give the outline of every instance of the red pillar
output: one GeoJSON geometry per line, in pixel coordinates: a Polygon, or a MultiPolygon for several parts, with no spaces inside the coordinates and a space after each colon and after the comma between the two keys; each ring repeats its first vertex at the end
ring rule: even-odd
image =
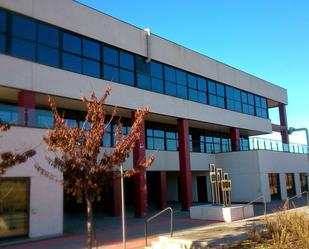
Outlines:
{"type": "Polygon", "coordinates": [[[160,191],[159,196],[160,194],[159,204],[159,208],[162,210],[166,208],[167,206],[167,187],[166,176],[166,172],[162,171],[160,173],[159,171],[160,183],[160,191]]]}
{"type": "Polygon", "coordinates": [[[231,129],[230,127],[230,131],[231,147],[232,151],[239,151],[240,149],[240,133],[238,128],[236,128],[232,127],[231,129]]]}
{"type": "MultiPolygon", "coordinates": [[[[147,213],[148,209],[147,196],[147,188],[146,175],[146,171],[143,171],[134,176],[134,188],[135,194],[134,192],[135,202],[135,216],[138,217],[145,217],[147,213]]],[[[145,162],[146,151],[145,146],[145,126],[144,121],[140,128],[140,140],[136,141],[135,145],[133,149],[133,165],[134,167],[139,164],[145,162]]],[[[132,114],[132,119],[134,122],[135,116],[135,111],[133,111],[132,114]]]]}
{"type": "Polygon", "coordinates": [[[35,104],[36,106],[35,99],[35,93],[26,91],[20,91],[18,94],[18,114],[19,112],[18,123],[19,125],[23,125],[34,126],[35,124],[35,104]]]}
{"type": "Polygon", "coordinates": [[[280,124],[285,129],[281,131],[282,142],[287,144],[288,142],[289,144],[288,127],[287,120],[286,109],[286,105],[282,104],[280,104],[279,107],[280,124]]]}
{"type": "Polygon", "coordinates": [[[180,119],[178,119],[178,126],[179,148],[179,156],[180,176],[181,188],[182,198],[181,196],[182,204],[182,209],[184,210],[188,210],[192,204],[192,184],[191,173],[190,158],[189,137],[189,133],[188,120],[180,119]]]}
{"type": "Polygon", "coordinates": [[[121,214],[121,191],[120,178],[115,178],[113,182],[113,200],[112,215],[116,216],[120,216],[121,214]]]}

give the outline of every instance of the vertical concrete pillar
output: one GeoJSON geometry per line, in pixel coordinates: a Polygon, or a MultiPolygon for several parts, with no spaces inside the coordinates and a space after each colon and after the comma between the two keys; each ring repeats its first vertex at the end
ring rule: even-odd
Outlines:
{"type": "Polygon", "coordinates": [[[35,104],[36,106],[35,99],[35,93],[26,91],[20,91],[18,94],[18,123],[19,125],[23,125],[34,126],[35,124],[35,104]]]}
{"type": "Polygon", "coordinates": [[[113,200],[112,215],[116,216],[120,216],[121,214],[121,187],[120,178],[115,178],[113,182],[113,200]]]}
{"type": "Polygon", "coordinates": [[[287,199],[287,195],[286,180],[286,174],[284,173],[280,173],[279,177],[280,181],[281,198],[282,200],[286,200],[287,199]]]}
{"type": "Polygon", "coordinates": [[[191,170],[190,161],[189,138],[189,133],[188,120],[180,119],[177,120],[178,127],[179,149],[179,155],[180,177],[181,188],[182,198],[181,196],[182,204],[182,209],[184,210],[188,210],[192,204],[192,187],[191,170]]]}
{"type": "Polygon", "coordinates": [[[295,190],[297,195],[299,195],[301,192],[301,187],[300,178],[300,174],[298,173],[294,173],[294,174],[295,190]]]}
{"type": "Polygon", "coordinates": [[[159,172],[160,182],[160,191],[159,208],[162,210],[166,208],[167,206],[167,187],[166,172],[162,171],[159,172]]]}
{"type": "Polygon", "coordinates": [[[230,133],[231,147],[232,151],[239,151],[240,149],[240,133],[238,128],[236,128],[232,127],[231,129],[230,127],[230,133]]]}
{"type": "MultiPolygon", "coordinates": [[[[134,176],[134,193],[135,201],[134,199],[135,205],[135,216],[138,217],[145,217],[147,213],[148,209],[147,196],[147,188],[146,173],[147,172],[143,171],[134,176]]],[[[141,163],[145,162],[146,151],[145,146],[145,124],[143,123],[140,128],[140,140],[136,141],[135,145],[133,149],[133,165],[134,167],[141,163]]],[[[132,111],[132,121],[136,120],[135,119],[135,111],[132,111]]]]}
{"type": "Polygon", "coordinates": [[[287,144],[288,142],[289,144],[288,127],[287,120],[286,109],[286,105],[282,104],[280,104],[279,107],[280,124],[283,128],[284,127],[286,128],[282,131],[281,132],[282,142],[287,144]]]}

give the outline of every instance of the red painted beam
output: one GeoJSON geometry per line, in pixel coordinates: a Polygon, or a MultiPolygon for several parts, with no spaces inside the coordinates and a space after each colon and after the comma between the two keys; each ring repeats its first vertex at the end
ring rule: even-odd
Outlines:
{"type": "Polygon", "coordinates": [[[160,173],[159,171],[160,183],[160,195],[159,206],[161,210],[165,209],[167,206],[167,185],[166,172],[162,171],[160,173]]]}
{"type": "Polygon", "coordinates": [[[182,209],[184,210],[188,210],[192,205],[192,188],[191,169],[190,160],[189,137],[189,133],[188,120],[180,119],[178,119],[178,127],[179,149],[179,159],[180,173],[179,171],[180,177],[181,190],[182,196],[181,195],[182,205],[182,209]]]}
{"type": "Polygon", "coordinates": [[[232,127],[231,129],[230,127],[230,133],[231,145],[232,151],[239,151],[240,149],[240,132],[238,128],[236,128],[232,127]]]}
{"type": "Polygon", "coordinates": [[[113,204],[112,215],[116,216],[120,216],[121,214],[121,191],[120,178],[115,178],[113,182],[113,204]]]}
{"type": "Polygon", "coordinates": [[[279,132],[287,130],[286,129],[286,127],[280,125],[274,124],[272,124],[272,131],[279,132]]]}
{"type": "Polygon", "coordinates": [[[280,123],[281,127],[282,126],[286,128],[282,131],[281,132],[282,142],[285,143],[289,143],[288,127],[287,120],[286,109],[286,105],[282,104],[280,104],[279,107],[280,123]]]}
{"type": "Polygon", "coordinates": [[[35,92],[21,91],[18,94],[18,123],[19,125],[23,125],[34,126],[35,124],[35,108],[36,104],[35,97],[35,92]]]}
{"type": "MultiPolygon", "coordinates": [[[[135,212],[135,216],[138,217],[145,217],[147,214],[148,209],[147,196],[147,190],[146,171],[143,171],[134,176],[134,182],[135,212]]],[[[134,167],[141,163],[145,162],[146,151],[145,144],[145,125],[144,121],[140,128],[140,137],[138,141],[137,140],[133,149],[133,165],[134,167]]],[[[132,111],[132,119],[134,122],[135,118],[135,111],[132,111]]]]}

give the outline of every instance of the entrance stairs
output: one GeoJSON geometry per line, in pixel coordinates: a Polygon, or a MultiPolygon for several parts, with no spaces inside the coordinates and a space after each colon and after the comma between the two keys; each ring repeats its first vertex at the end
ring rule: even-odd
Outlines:
{"type": "Polygon", "coordinates": [[[172,238],[165,236],[160,236],[158,241],[152,241],[150,246],[145,247],[145,249],[199,249],[208,248],[208,243],[203,241],[194,241],[186,239],[172,238]]]}

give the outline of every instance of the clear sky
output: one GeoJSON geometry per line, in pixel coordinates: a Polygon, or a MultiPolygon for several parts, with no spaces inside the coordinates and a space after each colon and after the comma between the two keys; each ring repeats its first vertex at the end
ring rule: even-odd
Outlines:
{"type": "MultiPolygon", "coordinates": [[[[78,0],[85,4],[117,18],[141,28],[150,28],[151,32],[198,52],[264,79],[287,89],[289,102],[287,109],[288,123],[291,127],[309,127],[309,0],[303,0],[198,0],[157,0],[153,1],[137,0],[78,0]]],[[[291,141],[305,143],[304,134],[299,134],[291,137],[291,141]]],[[[274,123],[278,123],[278,117],[277,112],[271,111],[271,117],[274,123]]]]}

